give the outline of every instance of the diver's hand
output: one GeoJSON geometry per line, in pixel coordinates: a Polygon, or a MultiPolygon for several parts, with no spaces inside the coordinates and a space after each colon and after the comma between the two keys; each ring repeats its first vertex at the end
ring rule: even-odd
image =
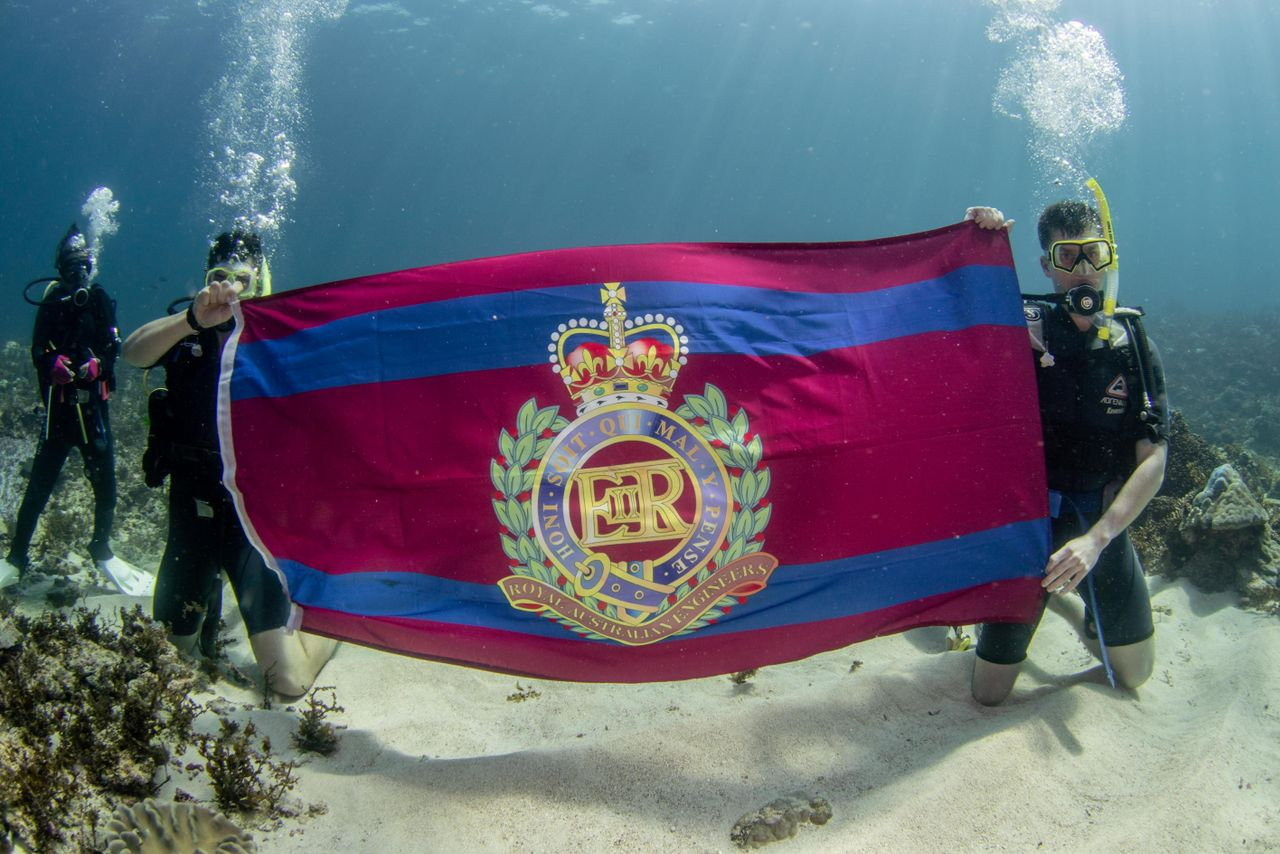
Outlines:
{"type": "Polygon", "coordinates": [[[1006,219],[1001,211],[992,207],[976,206],[967,208],[964,217],[964,221],[973,221],[981,228],[989,230],[1003,229],[1008,230],[1016,223],[1014,219],[1006,219]]]}
{"type": "Polygon", "coordinates": [[[50,366],[49,375],[51,382],[57,385],[65,385],[71,382],[75,379],[75,375],[70,358],[64,354],[58,354],[50,366]]]}
{"type": "Polygon", "coordinates": [[[98,358],[92,357],[84,362],[77,371],[77,378],[83,381],[91,382],[97,380],[101,372],[101,363],[98,358]]]}
{"type": "Polygon", "coordinates": [[[197,323],[204,328],[217,326],[230,320],[232,316],[231,304],[238,300],[238,296],[243,289],[243,285],[234,281],[228,280],[211,282],[198,292],[193,303],[193,310],[197,323]]]}
{"type": "Polygon", "coordinates": [[[1051,556],[1045,570],[1045,576],[1041,586],[1050,592],[1067,593],[1074,591],[1092,569],[1107,543],[1099,540],[1096,536],[1087,533],[1069,541],[1051,556]]]}

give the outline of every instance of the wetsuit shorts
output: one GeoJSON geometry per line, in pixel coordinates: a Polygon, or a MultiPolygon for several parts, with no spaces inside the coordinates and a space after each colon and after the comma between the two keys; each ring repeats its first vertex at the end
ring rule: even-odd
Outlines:
{"type": "MultiPolygon", "coordinates": [[[[1101,624],[1103,641],[1108,648],[1137,643],[1151,637],[1154,632],[1149,595],[1141,564],[1126,530],[1104,549],[1089,576],[1075,589],[1085,602],[1086,613],[1085,630],[1089,638],[1097,639],[1096,621],[1101,624]],[[1088,586],[1091,578],[1098,614],[1094,616],[1088,586]]],[[[988,623],[980,628],[977,650],[978,657],[995,664],[1018,664],[1025,659],[1028,646],[1042,616],[1050,594],[1046,594],[1034,619],[1031,623],[988,623]]],[[[1069,501],[1052,521],[1052,552],[1081,534],[1097,520],[1098,513],[1077,513],[1069,501]]]]}
{"type": "Polygon", "coordinates": [[[249,636],[286,626],[292,608],[278,577],[244,535],[229,492],[216,480],[175,475],[170,478],[168,539],[158,574],[152,609],[155,619],[168,624],[173,635],[191,635],[200,631],[205,613],[221,608],[221,572],[228,576],[249,636]]]}

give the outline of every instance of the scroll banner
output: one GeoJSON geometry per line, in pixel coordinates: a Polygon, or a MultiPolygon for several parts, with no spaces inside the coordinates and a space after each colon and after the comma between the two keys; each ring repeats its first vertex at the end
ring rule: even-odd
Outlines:
{"type": "Polygon", "coordinates": [[[814,244],[667,244],[566,249],[432,266],[314,286],[244,303],[224,360],[218,412],[227,482],[251,538],[283,578],[306,630],[396,652],[521,675],[580,681],[637,682],[693,678],[785,662],[915,626],[1029,620],[1037,608],[1048,547],[1047,502],[1033,370],[1007,235],[964,223],[924,233],[863,242],[814,244]]]}

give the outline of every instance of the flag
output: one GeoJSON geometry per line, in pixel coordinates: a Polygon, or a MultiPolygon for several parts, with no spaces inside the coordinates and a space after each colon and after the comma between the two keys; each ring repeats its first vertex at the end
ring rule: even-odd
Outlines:
{"type": "Polygon", "coordinates": [[[964,223],[919,234],[862,242],[811,244],[666,244],[564,249],[425,267],[314,286],[242,303],[235,333],[225,350],[218,408],[226,480],[251,540],[281,575],[305,629],[385,650],[504,672],[577,681],[638,682],[693,678],[788,661],[912,627],[1030,619],[1037,608],[1048,545],[1046,493],[1032,362],[1007,235],[964,223]]]}

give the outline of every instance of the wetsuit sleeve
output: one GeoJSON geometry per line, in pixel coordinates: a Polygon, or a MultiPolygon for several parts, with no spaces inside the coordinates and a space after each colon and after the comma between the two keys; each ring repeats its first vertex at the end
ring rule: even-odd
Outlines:
{"type": "Polygon", "coordinates": [[[95,287],[94,292],[99,304],[97,315],[98,319],[98,328],[94,330],[94,355],[100,360],[102,372],[114,388],[114,368],[119,355],[120,343],[116,317],[116,303],[102,287],[95,287]]]}
{"type": "Polygon", "coordinates": [[[36,371],[42,400],[44,399],[46,390],[50,382],[49,371],[58,352],[50,347],[52,340],[56,335],[54,309],[46,305],[40,305],[37,310],[32,336],[31,349],[32,361],[36,371]]]}

